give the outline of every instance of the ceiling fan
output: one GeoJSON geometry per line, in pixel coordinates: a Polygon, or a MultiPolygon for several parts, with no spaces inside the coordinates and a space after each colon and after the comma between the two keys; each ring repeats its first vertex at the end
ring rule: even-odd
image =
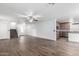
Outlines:
{"type": "Polygon", "coordinates": [[[25,19],[30,22],[37,21],[38,21],[41,16],[36,14],[32,11],[29,11],[24,14],[19,14],[18,16],[25,19]]]}

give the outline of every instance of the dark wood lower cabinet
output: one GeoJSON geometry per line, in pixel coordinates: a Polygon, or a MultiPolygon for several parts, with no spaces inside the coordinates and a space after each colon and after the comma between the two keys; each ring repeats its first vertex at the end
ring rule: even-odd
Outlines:
{"type": "Polygon", "coordinates": [[[59,37],[69,38],[68,37],[68,32],[59,32],[59,37]]]}
{"type": "Polygon", "coordinates": [[[18,38],[17,30],[15,29],[10,29],[10,38],[18,38]]]}

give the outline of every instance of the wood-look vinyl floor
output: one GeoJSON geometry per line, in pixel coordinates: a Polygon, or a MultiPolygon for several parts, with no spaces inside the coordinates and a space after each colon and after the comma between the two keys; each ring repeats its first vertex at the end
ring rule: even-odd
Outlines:
{"type": "Polygon", "coordinates": [[[50,40],[39,38],[37,38],[29,36],[21,36],[21,37],[9,40],[9,39],[0,40],[0,56],[79,56],[79,43],[68,42],[66,41],[58,40],[56,41],[50,40]]]}

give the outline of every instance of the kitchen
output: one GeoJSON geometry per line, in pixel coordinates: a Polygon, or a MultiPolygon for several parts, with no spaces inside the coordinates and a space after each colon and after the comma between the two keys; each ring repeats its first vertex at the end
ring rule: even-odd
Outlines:
{"type": "Polygon", "coordinates": [[[56,32],[57,38],[55,39],[60,40],[61,38],[61,40],[69,42],[69,41],[72,42],[79,42],[79,29],[78,31],[79,27],[79,19],[78,21],[79,18],[77,17],[73,17],[75,18],[67,18],[63,19],[65,18],[59,19],[56,21],[56,32]]]}

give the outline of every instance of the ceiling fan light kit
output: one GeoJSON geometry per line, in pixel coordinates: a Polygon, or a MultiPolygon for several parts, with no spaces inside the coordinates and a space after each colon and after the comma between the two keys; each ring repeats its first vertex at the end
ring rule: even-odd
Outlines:
{"type": "Polygon", "coordinates": [[[29,22],[33,22],[33,19],[30,19],[29,22]]]}

